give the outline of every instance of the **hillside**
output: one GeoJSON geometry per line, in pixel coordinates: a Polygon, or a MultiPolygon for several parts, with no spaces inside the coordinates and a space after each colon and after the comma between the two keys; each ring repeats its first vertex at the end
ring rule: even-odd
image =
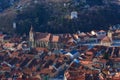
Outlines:
{"type": "Polygon", "coordinates": [[[29,29],[31,25],[34,27],[35,31],[45,32],[58,33],[68,33],[68,32],[72,33],[78,31],[78,30],[83,31],[89,31],[94,29],[97,30],[102,29],[107,30],[110,25],[119,24],[120,24],[120,7],[119,3],[120,3],[118,0],[114,1],[114,0],[109,1],[105,0],[18,0],[20,1],[15,1],[14,4],[11,5],[5,8],[4,9],[0,14],[0,30],[2,30],[6,32],[11,32],[16,31],[18,34],[27,33],[29,32],[29,29]],[[77,18],[71,19],[71,13],[73,12],[77,12],[77,18]],[[14,30],[12,26],[13,22],[16,22],[17,26],[18,27],[14,30]]]}

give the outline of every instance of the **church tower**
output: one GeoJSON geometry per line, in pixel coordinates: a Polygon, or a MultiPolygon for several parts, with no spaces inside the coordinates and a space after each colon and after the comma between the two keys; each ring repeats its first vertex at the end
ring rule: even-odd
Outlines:
{"type": "Polygon", "coordinates": [[[31,47],[34,47],[34,33],[32,25],[29,33],[29,40],[31,47]]]}

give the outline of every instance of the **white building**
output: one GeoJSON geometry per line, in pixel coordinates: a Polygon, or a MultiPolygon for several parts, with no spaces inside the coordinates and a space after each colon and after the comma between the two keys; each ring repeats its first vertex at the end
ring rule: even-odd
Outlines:
{"type": "Polygon", "coordinates": [[[76,11],[72,11],[71,14],[71,19],[78,18],[78,12],[76,11]]]}

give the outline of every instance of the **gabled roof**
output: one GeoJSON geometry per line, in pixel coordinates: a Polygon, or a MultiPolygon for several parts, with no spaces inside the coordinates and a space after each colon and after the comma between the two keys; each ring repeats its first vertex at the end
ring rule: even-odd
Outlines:
{"type": "Polygon", "coordinates": [[[105,37],[100,41],[103,42],[111,42],[111,39],[107,36],[105,37]]]}
{"type": "Polygon", "coordinates": [[[120,33],[120,30],[116,30],[115,33],[120,33]]]}
{"type": "Polygon", "coordinates": [[[73,34],[73,36],[76,40],[77,39],[79,38],[77,34],[73,34]]]}
{"type": "Polygon", "coordinates": [[[35,35],[35,40],[39,41],[43,41],[44,43],[44,41],[51,42],[60,42],[61,40],[61,39],[60,35],[55,35],[48,33],[43,33],[37,32],[35,35]]]}
{"type": "Polygon", "coordinates": [[[86,36],[87,34],[83,32],[78,35],[80,36],[86,36]]]}
{"type": "Polygon", "coordinates": [[[107,31],[101,30],[98,32],[105,32],[107,31]]]}
{"type": "Polygon", "coordinates": [[[72,38],[71,38],[66,42],[70,43],[74,43],[76,41],[72,38]]]}
{"type": "Polygon", "coordinates": [[[42,41],[50,41],[50,38],[51,34],[49,33],[43,33],[37,32],[35,35],[35,40],[42,41]]]}

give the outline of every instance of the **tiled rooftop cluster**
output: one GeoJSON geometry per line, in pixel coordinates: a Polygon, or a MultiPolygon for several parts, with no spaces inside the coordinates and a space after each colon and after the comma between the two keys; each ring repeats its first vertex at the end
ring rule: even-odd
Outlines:
{"type": "Polygon", "coordinates": [[[88,50],[81,54],[80,54],[79,58],[72,60],[75,62],[71,63],[71,66],[66,70],[65,75],[65,80],[109,80],[107,79],[112,80],[120,80],[120,63],[119,65],[120,57],[119,59],[120,55],[120,47],[114,47],[98,46],[93,46],[95,47],[88,48],[88,50]]]}
{"type": "Polygon", "coordinates": [[[120,69],[119,71],[120,63],[119,65],[120,57],[120,47],[116,47],[112,46],[110,47],[98,45],[94,46],[90,45],[76,45],[72,47],[67,47],[63,49],[55,49],[49,50],[46,48],[39,48],[41,47],[31,48],[29,47],[27,42],[15,43],[11,42],[7,42],[5,43],[1,43],[0,50],[0,78],[4,80],[10,79],[25,80],[39,80],[51,79],[55,78],[63,80],[63,77],[68,79],[65,80],[91,80],[89,79],[96,80],[101,80],[107,78],[112,78],[112,80],[120,79],[119,74],[120,69]]]}
{"type": "MultiPolygon", "coordinates": [[[[58,36],[63,39],[61,43],[65,43],[63,48],[58,48],[58,47],[50,49],[44,46],[45,47],[33,47],[30,45],[30,41],[29,41],[23,37],[16,37],[10,38],[5,35],[1,35],[0,40],[0,79],[5,80],[9,79],[22,80],[49,80],[47,79],[54,80],[54,79],[61,80],[72,80],[103,80],[107,79],[116,80],[120,80],[120,62],[119,64],[120,58],[120,47],[112,44],[119,44],[119,37],[120,31],[118,30],[112,31],[108,31],[108,34],[106,31],[100,30],[101,31],[88,33],[79,32],[75,34],[61,34],[55,35],[50,38],[51,37],[49,36],[54,34],[44,33],[38,33],[39,35],[34,38],[38,37],[37,41],[41,41],[35,43],[41,45],[44,43],[47,45],[48,41],[46,39],[49,37],[54,43],[55,46],[56,44],[56,40],[58,40],[58,36]],[[47,34],[46,38],[41,36],[45,34],[47,34]]],[[[30,40],[32,41],[33,36],[31,33],[31,37],[30,40]]]]}
{"type": "Polygon", "coordinates": [[[56,48],[60,49],[67,45],[68,46],[73,46],[77,44],[97,44],[106,46],[110,46],[112,45],[116,46],[120,45],[120,44],[118,41],[120,38],[119,39],[120,35],[119,37],[120,33],[120,30],[114,30],[112,29],[111,31],[111,29],[107,31],[101,30],[97,31],[85,32],[87,33],[83,32],[78,31],[77,33],[72,34],[68,33],[64,34],[56,34],[46,33],[34,32],[32,28],[31,29],[29,33],[29,40],[31,44],[32,47],[43,47],[47,48],[46,47],[50,49],[52,48],[56,48]],[[117,44],[118,42],[119,44],[117,44]]]}
{"type": "Polygon", "coordinates": [[[28,44],[26,42],[17,44],[12,43],[8,42],[6,43],[1,43],[0,50],[0,79],[5,80],[9,79],[22,80],[40,80],[49,77],[53,78],[54,77],[60,77],[61,73],[64,74],[64,72],[67,66],[65,66],[71,62],[71,61],[69,57],[63,54],[55,54],[57,50],[53,50],[49,51],[48,49],[44,48],[37,47],[35,48],[29,48],[28,44]]]}

